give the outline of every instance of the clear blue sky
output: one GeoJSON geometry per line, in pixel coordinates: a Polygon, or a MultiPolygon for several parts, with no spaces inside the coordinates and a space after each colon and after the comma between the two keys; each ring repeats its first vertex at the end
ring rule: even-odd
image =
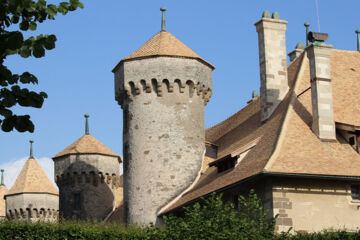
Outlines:
{"type": "MultiPolygon", "coordinates": [[[[318,31],[316,17],[315,0],[292,1],[262,0],[245,1],[233,0],[184,0],[180,1],[168,0],[115,0],[97,1],[83,0],[85,8],[64,16],[58,16],[55,21],[48,21],[40,24],[37,31],[31,34],[50,33],[57,35],[56,49],[46,52],[46,57],[40,59],[13,57],[7,59],[6,64],[15,72],[29,71],[38,77],[40,83],[31,89],[47,92],[49,96],[42,109],[20,108],[14,109],[17,114],[28,113],[36,126],[34,134],[13,132],[8,133],[0,132],[0,166],[17,160],[28,155],[29,139],[35,139],[35,154],[37,158],[53,156],[84,134],[84,113],[90,113],[90,133],[115,152],[122,156],[122,111],[115,101],[112,68],[124,57],[136,50],[150,38],[160,30],[160,6],[167,6],[166,19],[167,30],[198,54],[217,68],[213,73],[213,95],[206,108],[205,118],[207,128],[225,119],[246,105],[251,96],[251,91],[260,89],[257,34],[253,24],[261,18],[262,11],[278,11],[281,18],[288,21],[287,40],[287,51],[291,51],[299,40],[304,42],[305,32],[303,24],[306,20],[311,23],[311,30],[318,31]]],[[[319,11],[321,31],[329,34],[329,43],[338,49],[356,50],[355,28],[360,28],[360,0],[319,0],[319,11]]]]}

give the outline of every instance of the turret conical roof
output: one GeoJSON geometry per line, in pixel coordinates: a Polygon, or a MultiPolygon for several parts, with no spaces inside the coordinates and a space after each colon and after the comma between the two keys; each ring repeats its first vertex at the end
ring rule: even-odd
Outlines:
{"type": "Polygon", "coordinates": [[[121,160],[120,156],[116,154],[94,137],[89,134],[85,134],[80,138],[66,148],[55,156],[54,155],[53,159],[64,156],[72,154],[97,154],[109,156],[113,156],[118,158],[120,163],[122,161],[121,160]]]}
{"type": "Polygon", "coordinates": [[[121,60],[120,62],[150,57],[163,56],[167,56],[189,58],[196,59],[207,65],[213,69],[215,69],[215,67],[203,59],[193,51],[174,36],[169,32],[165,31],[161,31],[155,35],[149,40],[141,47],[133,53],[126,57],[121,60]]]}
{"type": "Polygon", "coordinates": [[[14,184],[11,188],[5,195],[10,195],[22,193],[46,193],[58,195],[58,191],[57,190],[47,176],[35,158],[29,158],[24,165],[14,184]]]}

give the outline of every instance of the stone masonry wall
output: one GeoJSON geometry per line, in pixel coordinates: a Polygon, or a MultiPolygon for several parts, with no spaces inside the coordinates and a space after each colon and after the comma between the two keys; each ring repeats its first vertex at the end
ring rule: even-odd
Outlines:
{"type": "Polygon", "coordinates": [[[330,58],[332,46],[323,44],[319,46],[313,44],[307,48],[307,50],[310,66],[311,87],[312,105],[312,109],[313,121],[312,128],[314,132],[320,139],[331,140],[336,140],[335,125],[333,109],[332,92],[331,81],[330,58]]]}
{"type": "Polygon", "coordinates": [[[333,230],[340,229],[354,230],[360,227],[359,219],[360,215],[360,200],[352,200],[350,188],[351,183],[338,181],[301,179],[286,179],[274,181],[273,190],[273,207],[274,215],[279,214],[276,225],[276,231],[287,231],[291,226],[293,231],[301,231],[306,232],[321,231],[325,229],[329,229],[333,230]]]}
{"type": "Polygon", "coordinates": [[[124,153],[124,211],[126,223],[148,224],[150,222],[159,223],[158,215],[159,211],[190,186],[195,180],[199,176],[205,151],[204,116],[204,106],[211,96],[211,69],[207,66],[194,59],[163,57],[158,57],[126,62],[115,73],[116,98],[124,109],[124,131],[123,135],[124,153]]]}
{"type": "Polygon", "coordinates": [[[287,70],[286,36],[285,38],[287,21],[264,17],[255,24],[258,35],[260,70],[260,75],[261,85],[260,90],[261,112],[261,120],[264,121],[269,118],[278,105],[285,96],[289,89],[288,85],[287,70]]]}
{"type": "Polygon", "coordinates": [[[79,155],[70,155],[55,159],[55,173],[56,183],[59,187],[60,203],[60,216],[67,218],[77,218],[85,220],[90,219],[96,219],[100,221],[106,218],[108,214],[112,211],[115,205],[115,200],[116,189],[121,186],[119,177],[120,173],[118,158],[117,157],[94,154],[81,154],[79,155]]]}
{"type": "Polygon", "coordinates": [[[32,221],[44,220],[45,221],[57,221],[58,217],[59,203],[59,198],[57,195],[40,193],[41,194],[33,193],[24,193],[20,194],[6,196],[6,214],[8,219],[22,219],[32,221]]]}

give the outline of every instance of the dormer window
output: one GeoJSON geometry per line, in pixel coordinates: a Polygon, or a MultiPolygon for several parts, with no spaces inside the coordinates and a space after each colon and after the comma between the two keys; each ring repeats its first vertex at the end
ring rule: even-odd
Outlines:
{"type": "Polygon", "coordinates": [[[209,164],[210,168],[212,166],[216,166],[217,168],[218,173],[220,173],[234,168],[236,164],[237,160],[237,156],[233,157],[230,156],[232,155],[229,155],[225,157],[213,162],[209,164]]]}
{"type": "Polygon", "coordinates": [[[205,142],[206,152],[205,151],[205,156],[216,159],[217,157],[217,153],[218,147],[215,145],[209,142],[205,142]]]}
{"type": "Polygon", "coordinates": [[[355,126],[350,125],[341,123],[336,123],[337,132],[340,133],[343,138],[359,153],[360,153],[360,128],[355,126]]]}

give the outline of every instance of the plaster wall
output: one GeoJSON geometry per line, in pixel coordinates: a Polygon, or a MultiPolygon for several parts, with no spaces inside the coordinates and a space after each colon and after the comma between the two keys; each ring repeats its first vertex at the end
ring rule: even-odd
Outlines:
{"type": "Polygon", "coordinates": [[[116,97],[124,110],[124,130],[123,134],[124,154],[124,214],[126,223],[146,224],[150,222],[157,223],[161,220],[157,218],[159,210],[180,194],[192,184],[198,175],[201,168],[205,150],[204,117],[204,106],[211,94],[211,69],[207,66],[194,59],[163,57],[156,57],[123,63],[115,74],[115,81],[116,97]]]}
{"type": "Polygon", "coordinates": [[[321,231],[326,229],[334,230],[341,229],[354,230],[360,227],[359,219],[360,217],[360,201],[351,199],[350,183],[337,181],[313,180],[287,180],[274,183],[273,188],[273,207],[274,215],[279,214],[276,226],[278,231],[287,231],[291,226],[294,231],[302,231],[306,232],[321,231]]]}

